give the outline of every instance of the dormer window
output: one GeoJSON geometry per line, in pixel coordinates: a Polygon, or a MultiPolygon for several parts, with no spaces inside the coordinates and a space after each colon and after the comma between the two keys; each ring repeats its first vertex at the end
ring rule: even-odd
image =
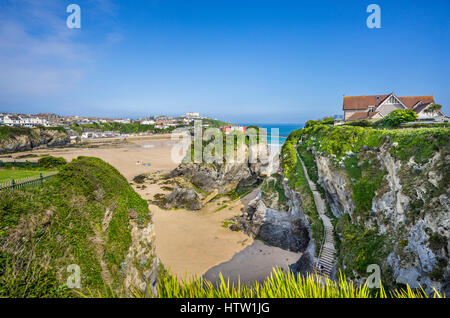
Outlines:
{"type": "Polygon", "coordinates": [[[374,112],[375,111],[375,107],[373,106],[369,106],[368,110],[369,108],[369,112],[374,112]]]}

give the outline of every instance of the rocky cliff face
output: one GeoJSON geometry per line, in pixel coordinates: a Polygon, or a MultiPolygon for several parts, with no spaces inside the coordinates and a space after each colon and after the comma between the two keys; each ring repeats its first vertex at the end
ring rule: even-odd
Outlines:
{"type": "Polygon", "coordinates": [[[202,197],[206,198],[210,194],[214,192],[217,194],[225,194],[238,188],[252,186],[269,174],[271,170],[271,163],[267,156],[260,157],[258,161],[254,163],[249,163],[249,152],[246,146],[245,155],[245,159],[241,161],[232,161],[219,164],[199,163],[182,163],[167,176],[168,183],[177,184],[173,191],[160,200],[159,205],[164,208],[187,208],[191,210],[199,210],[202,206],[202,197]]]}
{"type": "Polygon", "coordinates": [[[169,178],[182,177],[189,180],[197,187],[206,192],[211,192],[217,189],[219,193],[226,193],[234,189],[239,186],[244,186],[256,183],[258,179],[262,178],[268,175],[271,169],[269,160],[265,157],[262,158],[255,163],[249,163],[248,152],[243,162],[226,162],[222,164],[192,163],[186,163],[179,166],[169,174],[169,178]]]}
{"type": "MultiPolygon", "coordinates": [[[[335,229],[341,241],[338,259],[338,266],[354,279],[363,282],[367,275],[363,272],[367,264],[371,262],[381,266],[384,283],[393,286],[407,284],[414,288],[423,287],[430,293],[433,287],[450,295],[450,264],[449,260],[450,242],[450,189],[449,185],[450,147],[447,131],[441,142],[437,143],[434,134],[416,137],[425,138],[427,142],[438,144],[425,153],[420,147],[405,155],[402,143],[404,136],[396,138],[381,138],[381,143],[375,147],[363,146],[356,151],[348,151],[341,157],[325,152],[321,146],[327,141],[322,139],[311,140],[311,135],[304,135],[299,144],[307,144],[314,156],[317,168],[318,182],[324,190],[332,212],[336,218],[337,225],[335,229]]],[[[418,142],[412,138],[407,142],[418,142]]]]}
{"type": "Polygon", "coordinates": [[[57,130],[53,130],[42,128],[37,128],[33,129],[29,129],[28,133],[24,134],[17,134],[13,135],[6,139],[0,141],[0,154],[17,152],[26,151],[36,148],[45,146],[46,147],[57,147],[66,145],[70,143],[70,138],[67,134],[57,130]]]}
{"type": "Polygon", "coordinates": [[[267,207],[259,194],[253,201],[249,203],[247,209],[244,210],[242,215],[236,218],[240,228],[250,235],[262,240],[268,244],[295,252],[302,252],[306,250],[311,241],[309,230],[305,217],[301,209],[297,204],[299,201],[295,198],[289,201],[291,205],[288,212],[280,212],[267,207]]]}
{"type": "Polygon", "coordinates": [[[127,254],[125,260],[121,265],[121,269],[122,273],[125,277],[124,282],[125,290],[131,290],[131,288],[136,288],[142,292],[146,292],[149,290],[153,297],[157,296],[157,288],[158,270],[160,262],[156,255],[155,234],[153,222],[144,227],[134,221],[130,221],[132,241],[127,254]]]}

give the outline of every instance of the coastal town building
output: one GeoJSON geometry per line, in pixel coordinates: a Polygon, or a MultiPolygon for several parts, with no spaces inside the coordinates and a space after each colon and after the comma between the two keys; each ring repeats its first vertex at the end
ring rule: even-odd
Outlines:
{"type": "Polygon", "coordinates": [[[343,102],[344,117],[345,121],[361,120],[366,119],[382,119],[391,112],[395,110],[410,109],[416,112],[420,119],[446,117],[442,111],[433,112],[427,112],[427,108],[434,103],[434,96],[413,96],[399,97],[392,93],[392,94],[364,96],[345,96],[343,102]]]}
{"type": "Polygon", "coordinates": [[[123,124],[127,124],[131,123],[131,119],[115,119],[114,122],[123,124]]]}
{"type": "Polygon", "coordinates": [[[146,119],[142,119],[140,122],[141,125],[155,125],[155,121],[151,119],[145,118],[146,119]]]}
{"type": "Polygon", "coordinates": [[[47,127],[52,126],[54,126],[45,119],[35,116],[28,115],[6,114],[2,114],[0,117],[0,124],[7,126],[19,126],[28,128],[32,128],[38,126],[43,126],[47,127]]]}
{"type": "Polygon", "coordinates": [[[221,130],[227,134],[231,133],[232,131],[236,131],[245,132],[247,128],[248,127],[238,126],[222,126],[224,127],[220,127],[220,131],[221,130]]]}
{"type": "Polygon", "coordinates": [[[182,116],[183,117],[189,119],[196,119],[200,118],[200,113],[198,112],[189,112],[182,116]]]}

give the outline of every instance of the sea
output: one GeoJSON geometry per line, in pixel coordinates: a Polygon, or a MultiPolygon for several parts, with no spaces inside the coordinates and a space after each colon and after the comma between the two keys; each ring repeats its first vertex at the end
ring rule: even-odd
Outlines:
{"type": "Polygon", "coordinates": [[[272,139],[271,133],[276,133],[274,129],[278,129],[279,140],[279,144],[282,145],[291,132],[300,129],[304,127],[304,123],[276,123],[272,124],[268,123],[240,123],[239,126],[249,126],[253,125],[265,129],[267,133],[267,138],[268,144],[272,144],[276,141],[272,139]]]}

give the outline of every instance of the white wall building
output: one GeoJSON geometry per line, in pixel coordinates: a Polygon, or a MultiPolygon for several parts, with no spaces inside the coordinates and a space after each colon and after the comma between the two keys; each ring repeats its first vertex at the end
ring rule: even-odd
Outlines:
{"type": "Polygon", "coordinates": [[[140,124],[143,125],[154,125],[155,123],[155,121],[154,120],[144,119],[145,120],[141,120],[140,124]]]}
{"type": "Polygon", "coordinates": [[[183,117],[191,119],[195,119],[200,118],[200,116],[199,112],[190,112],[186,113],[183,117]]]}

